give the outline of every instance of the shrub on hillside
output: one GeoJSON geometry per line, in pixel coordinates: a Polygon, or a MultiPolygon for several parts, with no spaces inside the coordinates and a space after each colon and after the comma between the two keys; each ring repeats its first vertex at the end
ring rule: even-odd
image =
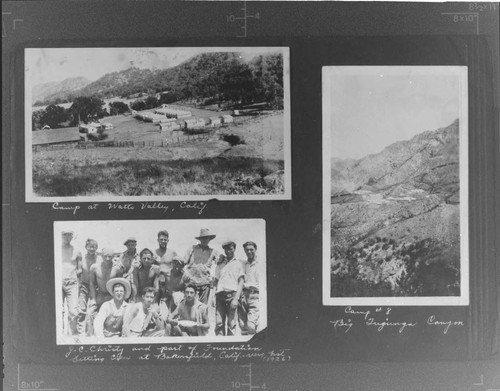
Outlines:
{"type": "Polygon", "coordinates": [[[225,134],[223,135],[222,136],[222,140],[229,143],[232,146],[243,144],[245,144],[245,142],[243,138],[237,135],[229,134],[225,134]]]}

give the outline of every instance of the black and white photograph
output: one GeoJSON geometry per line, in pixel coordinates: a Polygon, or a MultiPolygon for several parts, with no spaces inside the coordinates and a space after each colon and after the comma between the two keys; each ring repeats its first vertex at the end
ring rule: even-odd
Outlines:
{"type": "Polygon", "coordinates": [[[25,48],[25,114],[26,202],[181,200],[269,200],[291,199],[289,49],[285,47],[93,47],[89,48],[25,48]]]}
{"type": "Polygon", "coordinates": [[[469,300],[468,279],[468,162],[467,67],[457,66],[330,66],[323,69],[323,305],[467,305],[469,300]]]}
{"type": "Polygon", "coordinates": [[[92,344],[124,344],[214,342],[237,342],[248,341],[267,326],[266,253],[265,221],[261,219],[229,219],[205,220],[156,220],[54,221],[54,248],[56,335],[57,345],[92,344]]]}

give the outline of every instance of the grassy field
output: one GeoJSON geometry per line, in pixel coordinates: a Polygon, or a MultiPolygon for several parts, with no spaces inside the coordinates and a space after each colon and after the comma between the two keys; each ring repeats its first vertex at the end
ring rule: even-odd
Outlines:
{"type": "Polygon", "coordinates": [[[166,160],[148,160],[128,159],[109,161],[105,163],[71,166],[66,159],[50,164],[49,169],[36,165],[33,172],[34,192],[40,196],[104,196],[108,195],[129,196],[168,195],[261,194],[278,194],[283,193],[282,185],[268,186],[263,181],[264,177],[279,170],[283,170],[283,162],[277,161],[242,157],[227,159],[214,158],[166,160]]]}
{"type": "MultiPolygon", "coordinates": [[[[40,150],[33,153],[32,158],[34,194],[42,197],[73,196],[203,195],[252,194],[283,194],[284,156],[283,145],[284,141],[283,112],[277,112],[270,115],[253,117],[220,129],[215,136],[205,140],[167,146],[125,147],[109,147],[82,149],[40,150]],[[263,178],[273,173],[272,180],[263,178]],[[229,143],[230,139],[236,139],[239,143],[229,143]]],[[[161,135],[156,125],[143,122],[129,116],[116,116],[105,119],[115,127],[107,131],[109,140],[122,141],[161,141],[161,135]]]]}

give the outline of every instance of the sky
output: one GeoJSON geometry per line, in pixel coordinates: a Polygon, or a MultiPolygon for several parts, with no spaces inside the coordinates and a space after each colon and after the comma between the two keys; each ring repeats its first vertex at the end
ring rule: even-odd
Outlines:
{"type": "Polygon", "coordinates": [[[331,157],[359,159],[369,154],[377,153],[396,141],[407,140],[422,132],[447,126],[460,116],[466,102],[466,67],[388,66],[357,66],[355,67],[325,67],[324,88],[325,95],[324,110],[330,110],[330,121],[327,125],[330,136],[331,157]],[[464,95],[461,99],[461,91],[464,95]]]}
{"type": "Polygon", "coordinates": [[[245,241],[252,241],[257,244],[258,252],[265,256],[265,221],[261,219],[220,219],[204,220],[124,220],[102,221],[74,221],[54,222],[54,229],[55,249],[60,248],[62,230],[74,230],[74,239],[72,243],[77,250],[84,251],[85,242],[89,237],[98,241],[98,253],[104,248],[110,248],[116,252],[122,252],[126,250],[124,242],[127,238],[132,236],[136,237],[138,252],[146,247],[153,251],[158,248],[157,235],[158,231],[166,229],[169,233],[169,239],[168,248],[174,249],[179,255],[184,256],[189,247],[199,242],[194,238],[199,235],[201,228],[207,228],[217,236],[210,243],[211,247],[223,254],[221,244],[229,238],[237,244],[236,257],[242,260],[247,260],[242,245],[245,241]]]}
{"type": "Polygon", "coordinates": [[[32,48],[26,49],[25,71],[31,86],[48,82],[60,81],[71,77],[85,77],[91,81],[95,81],[107,73],[121,71],[132,67],[152,69],[162,69],[175,66],[195,55],[203,53],[229,51],[242,53],[242,57],[246,60],[253,58],[255,55],[279,51],[279,48],[193,48],[189,47],[179,48],[145,48],[32,48]]]}

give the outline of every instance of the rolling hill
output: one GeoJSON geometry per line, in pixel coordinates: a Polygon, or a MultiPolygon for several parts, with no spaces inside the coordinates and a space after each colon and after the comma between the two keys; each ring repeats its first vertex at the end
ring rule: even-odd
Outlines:
{"type": "Polygon", "coordinates": [[[89,79],[82,77],[75,77],[73,78],[68,78],[62,81],[58,82],[51,82],[40,84],[34,86],[32,92],[32,101],[35,102],[39,101],[40,102],[48,101],[55,103],[57,99],[63,100],[66,95],[79,90],[90,83],[89,79]]]}
{"type": "Polygon", "coordinates": [[[250,94],[255,98],[266,100],[277,98],[283,99],[283,71],[282,58],[280,54],[269,54],[258,56],[248,61],[237,53],[227,52],[216,52],[199,54],[180,64],[171,68],[151,70],[147,69],[131,68],[118,72],[109,73],[91,83],[86,83],[78,88],[58,89],[50,93],[44,94],[44,105],[72,100],[78,96],[95,96],[101,98],[107,98],[116,96],[127,97],[131,95],[140,93],[153,94],[157,92],[169,91],[174,94],[180,99],[196,99],[209,97],[222,96],[226,99],[241,99],[250,94]]]}

